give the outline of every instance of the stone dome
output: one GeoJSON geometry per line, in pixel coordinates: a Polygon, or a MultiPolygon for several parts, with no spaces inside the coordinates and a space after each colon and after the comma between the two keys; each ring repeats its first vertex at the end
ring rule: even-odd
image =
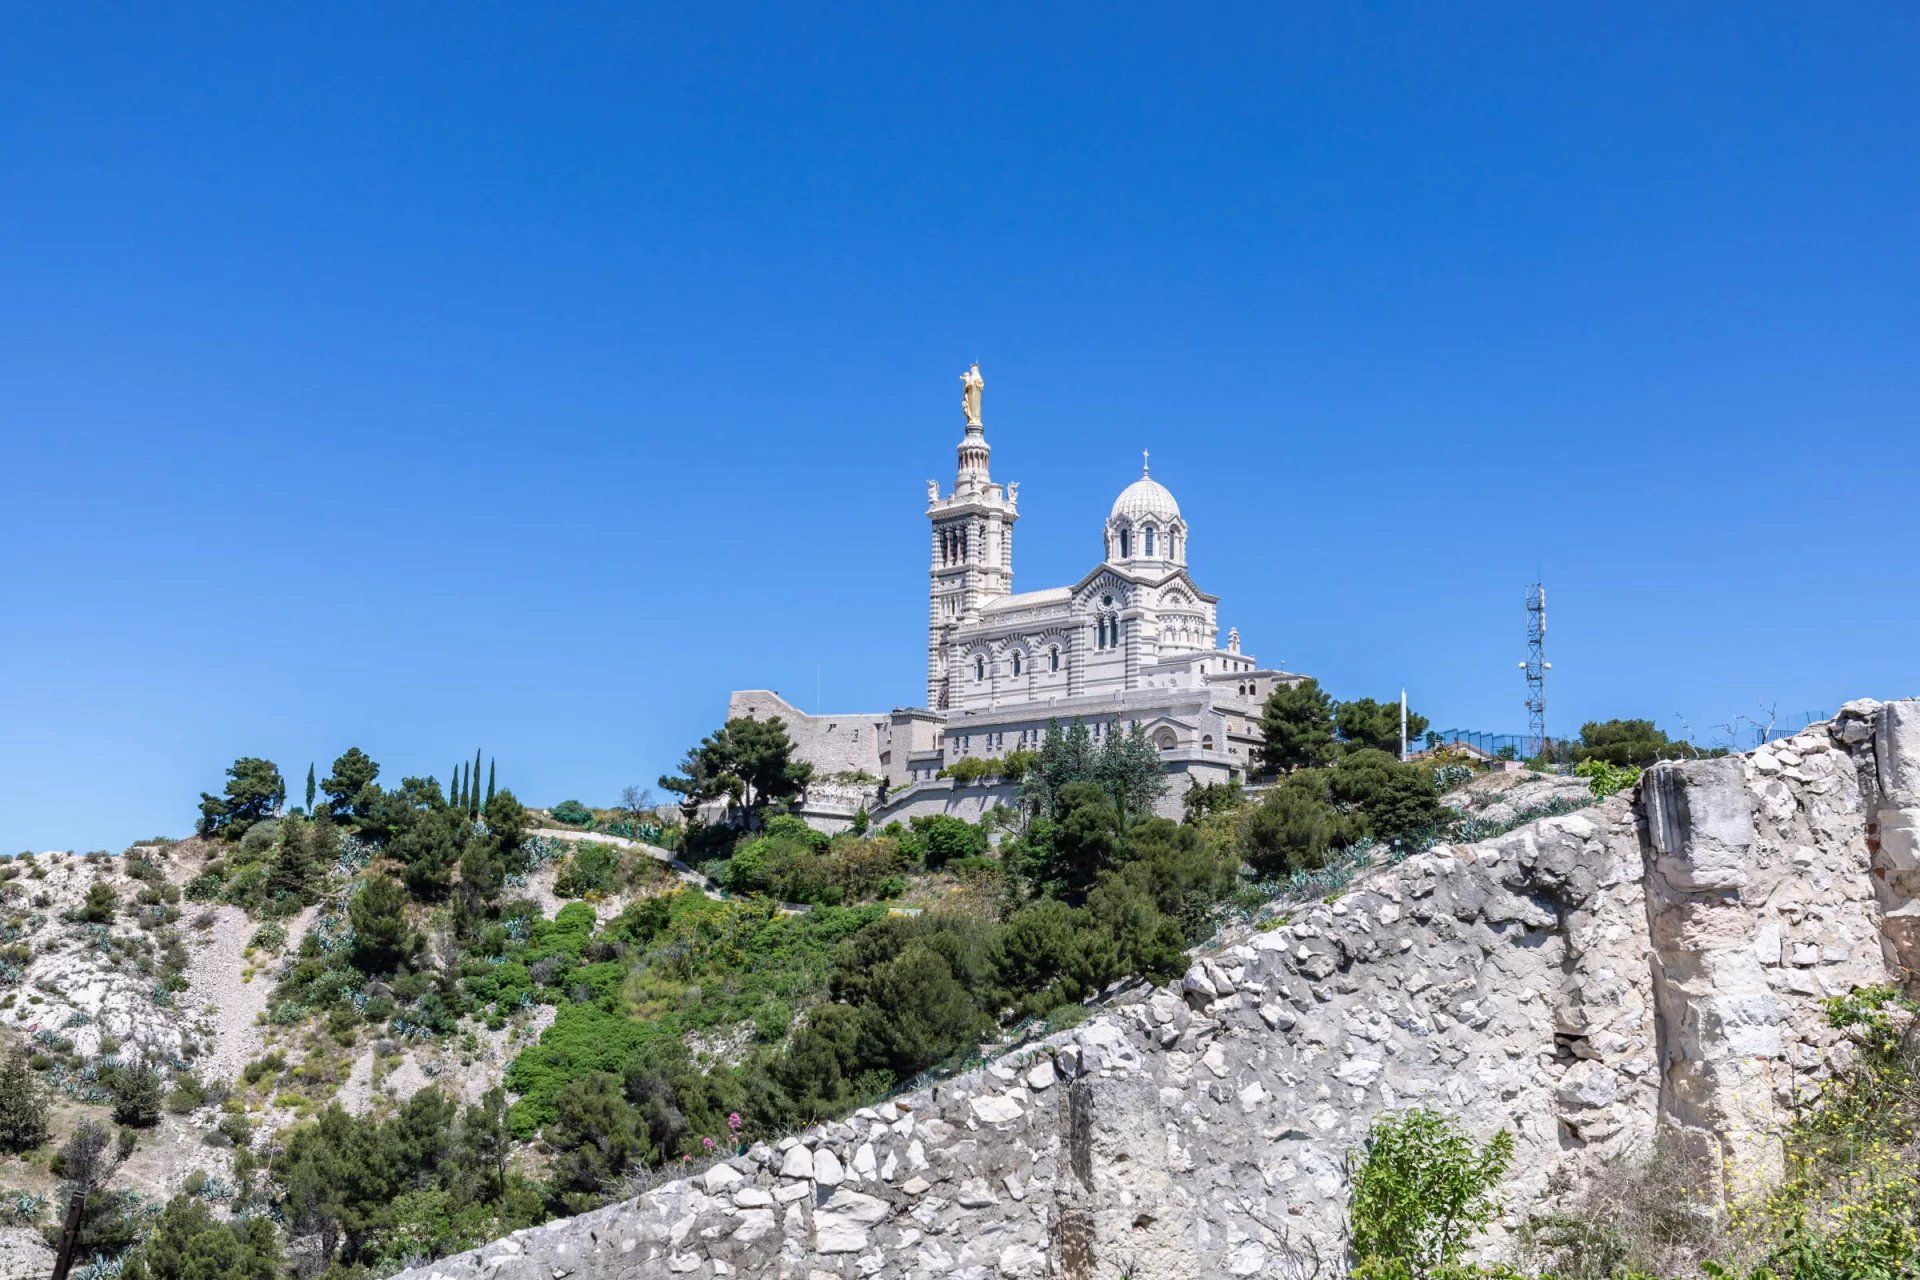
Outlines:
{"type": "Polygon", "coordinates": [[[1149,477],[1144,466],[1142,476],[1124,489],[1114,502],[1109,519],[1126,518],[1136,524],[1151,518],[1167,525],[1180,518],[1180,508],[1168,489],[1149,477]]]}

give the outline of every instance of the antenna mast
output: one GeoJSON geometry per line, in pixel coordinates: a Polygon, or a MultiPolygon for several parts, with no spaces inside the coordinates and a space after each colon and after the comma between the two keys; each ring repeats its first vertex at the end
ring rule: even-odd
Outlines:
{"type": "Polygon", "coordinates": [[[1529,714],[1528,738],[1531,758],[1544,754],[1547,745],[1545,714],[1546,707],[1545,686],[1546,673],[1552,665],[1544,659],[1544,639],[1546,628],[1545,588],[1537,582],[1528,585],[1526,596],[1528,659],[1519,665],[1524,669],[1527,688],[1526,708],[1529,714]]]}

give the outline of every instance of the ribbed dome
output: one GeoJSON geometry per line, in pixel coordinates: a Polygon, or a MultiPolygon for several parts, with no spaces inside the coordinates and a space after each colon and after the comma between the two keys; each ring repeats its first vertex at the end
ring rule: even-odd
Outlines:
{"type": "Polygon", "coordinates": [[[1110,519],[1125,516],[1136,524],[1151,516],[1164,523],[1180,518],[1178,503],[1168,489],[1145,474],[1143,469],[1143,476],[1123,490],[1114,503],[1110,515],[1110,519]]]}

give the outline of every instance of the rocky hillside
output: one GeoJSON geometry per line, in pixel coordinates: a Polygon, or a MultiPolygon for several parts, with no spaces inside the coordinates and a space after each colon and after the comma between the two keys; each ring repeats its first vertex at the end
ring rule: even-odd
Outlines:
{"type": "Polygon", "coordinates": [[[1480,1137],[1507,1129],[1516,1140],[1507,1213],[1487,1247],[1497,1253],[1522,1218],[1564,1202],[1603,1168],[1667,1135],[1712,1204],[1777,1175],[1781,1119],[1850,1058],[1850,1045],[1823,1014],[1825,999],[1912,977],[1920,955],[1920,703],[1850,704],[1837,719],[1742,757],[1655,766],[1635,790],[1588,812],[1552,817],[1488,841],[1431,850],[1367,873],[1349,891],[1195,963],[1183,980],[962,1077],[769,1144],[633,1199],[406,1273],[412,1280],[610,1280],[649,1276],[1239,1276],[1329,1274],[1342,1256],[1347,1159],[1379,1113],[1417,1103],[1447,1112],[1480,1137]]]}
{"type": "MultiPolygon", "coordinates": [[[[335,1100],[357,1115],[393,1107],[432,1082],[470,1101],[498,1084],[508,1061],[552,1019],[552,1006],[535,1007],[496,1030],[476,1026],[452,1040],[409,1042],[332,1037],[316,1019],[270,1020],[269,1007],[276,981],[310,929],[332,927],[341,903],[329,900],[280,921],[261,922],[236,905],[193,902],[181,891],[223,853],[219,848],[197,839],[136,845],[125,856],[28,853],[0,863],[0,1052],[23,1049],[53,1094],[50,1139],[28,1158],[0,1163],[0,1280],[51,1270],[42,1230],[56,1217],[62,1184],[49,1163],[53,1152],[84,1121],[114,1121],[114,1074],[120,1067],[152,1067],[168,1086],[156,1117],[137,1127],[138,1144],[112,1181],[130,1216],[152,1212],[190,1186],[216,1205],[233,1186],[235,1143],[261,1146],[335,1100]]],[[[527,892],[551,901],[554,870],[531,876],[527,892]]]]}

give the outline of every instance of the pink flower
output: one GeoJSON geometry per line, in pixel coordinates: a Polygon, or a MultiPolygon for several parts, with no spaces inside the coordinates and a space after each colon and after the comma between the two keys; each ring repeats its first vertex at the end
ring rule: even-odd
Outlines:
{"type": "Polygon", "coordinates": [[[715,1145],[713,1137],[703,1137],[702,1142],[705,1149],[711,1151],[715,1145]]]}
{"type": "Polygon", "coordinates": [[[743,1127],[743,1121],[741,1115],[737,1112],[730,1112],[727,1118],[727,1122],[728,1128],[732,1131],[737,1132],[743,1127]]]}

